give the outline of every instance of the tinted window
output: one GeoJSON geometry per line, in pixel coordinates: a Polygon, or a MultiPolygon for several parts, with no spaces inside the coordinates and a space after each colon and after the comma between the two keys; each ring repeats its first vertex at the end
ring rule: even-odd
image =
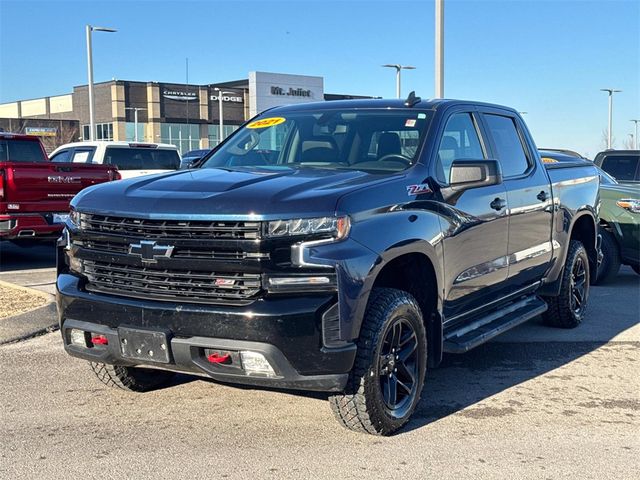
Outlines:
{"type": "Polygon", "coordinates": [[[174,170],[179,168],[180,164],[180,160],[177,151],[173,150],[163,150],[148,148],[116,148],[110,147],[106,149],[104,163],[117,166],[119,170],[174,170]]]}
{"type": "Polygon", "coordinates": [[[40,162],[47,161],[40,146],[39,142],[35,141],[12,139],[0,140],[0,161],[25,162],[40,162]]]}
{"type": "Polygon", "coordinates": [[[72,150],[68,149],[67,150],[63,150],[57,153],[51,157],[51,161],[56,162],[65,163],[70,162],[71,151],[72,150]]]}
{"type": "Polygon", "coordinates": [[[513,119],[509,117],[485,114],[485,118],[490,132],[494,140],[497,157],[501,164],[503,176],[507,177],[520,175],[527,171],[529,164],[519,135],[513,119]]]}
{"type": "Polygon", "coordinates": [[[636,173],[640,159],[640,156],[628,155],[612,155],[604,157],[601,168],[619,181],[632,181],[637,180],[636,173]]]}
{"type": "Polygon", "coordinates": [[[480,141],[472,118],[469,113],[459,113],[451,116],[447,123],[442,137],[440,141],[437,157],[437,176],[440,181],[448,183],[450,176],[450,170],[452,162],[457,159],[483,159],[484,156],[480,141]]]}

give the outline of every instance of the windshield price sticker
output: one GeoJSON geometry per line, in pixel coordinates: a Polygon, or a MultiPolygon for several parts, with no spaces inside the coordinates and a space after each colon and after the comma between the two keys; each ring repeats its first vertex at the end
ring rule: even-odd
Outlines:
{"type": "Polygon", "coordinates": [[[265,128],[277,125],[285,122],[287,120],[282,117],[273,117],[257,120],[248,124],[246,128],[256,129],[261,128],[265,128]]]}

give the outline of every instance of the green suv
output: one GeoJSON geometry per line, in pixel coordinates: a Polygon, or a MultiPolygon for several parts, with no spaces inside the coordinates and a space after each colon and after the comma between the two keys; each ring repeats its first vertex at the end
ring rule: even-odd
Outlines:
{"type": "MultiPolygon", "coordinates": [[[[622,264],[629,265],[640,276],[640,183],[620,183],[605,171],[599,168],[601,181],[600,195],[601,199],[600,215],[600,233],[602,237],[602,248],[603,258],[596,276],[592,276],[592,284],[604,283],[615,278],[622,264]]],[[[542,149],[539,152],[544,163],[573,162],[591,162],[573,152],[560,150],[542,149]]]]}

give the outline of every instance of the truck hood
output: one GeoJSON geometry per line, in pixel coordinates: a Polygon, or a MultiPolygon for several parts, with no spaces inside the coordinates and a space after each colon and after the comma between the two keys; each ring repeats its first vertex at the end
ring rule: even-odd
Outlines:
{"type": "Polygon", "coordinates": [[[118,181],[90,188],[77,195],[71,205],[82,212],[129,216],[141,218],[188,219],[208,218],[251,219],[262,219],[320,216],[334,214],[338,199],[345,194],[363,187],[388,181],[399,176],[372,174],[360,171],[328,170],[310,168],[274,170],[254,167],[250,169],[239,169],[229,170],[206,168],[182,171],[118,181]]]}

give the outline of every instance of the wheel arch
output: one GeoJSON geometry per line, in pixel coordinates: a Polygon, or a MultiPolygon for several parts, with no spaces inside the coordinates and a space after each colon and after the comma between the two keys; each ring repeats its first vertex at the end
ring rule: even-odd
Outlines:
{"type": "Polygon", "coordinates": [[[367,304],[371,291],[375,288],[393,288],[405,291],[415,298],[421,309],[427,333],[428,345],[428,366],[436,366],[442,359],[442,342],[441,297],[439,293],[439,278],[436,266],[438,265],[427,252],[411,249],[411,251],[395,252],[388,252],[384,259],[371,273],[372,283],[362,304],[367,304]]]}

